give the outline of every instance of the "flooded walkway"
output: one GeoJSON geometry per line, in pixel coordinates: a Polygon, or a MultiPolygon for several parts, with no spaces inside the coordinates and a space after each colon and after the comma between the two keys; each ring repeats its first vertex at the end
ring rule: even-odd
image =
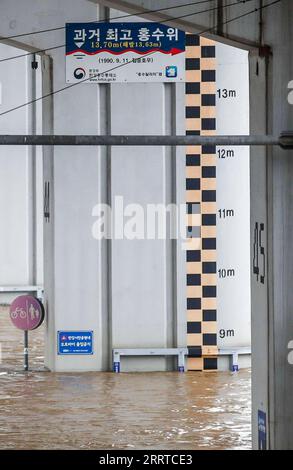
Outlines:
{"type": "Polygon", "coordinates": [[[250,422],[250,371],[241,371],[237,374],[223,373],[143,373],[131,374],[95,373],[69,374],[44,372],[42,368],[43,334],[41,329],[30,334],[31,365],[37,372],[22,373],[22,332],[17,331],[10,325],[7,309],[0,308],[0,340],[2,348],[2,363],[0,367],[0,449],[188,449],[251,449],[250,422]]]}

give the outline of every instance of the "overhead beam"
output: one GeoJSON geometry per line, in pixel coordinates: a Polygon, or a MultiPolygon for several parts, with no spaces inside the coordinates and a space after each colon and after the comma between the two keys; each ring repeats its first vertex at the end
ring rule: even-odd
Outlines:
{"type": "Polygon", "coordinates": [[[103,5],[109,8],[135,15],[148,20],[160,22],[173,26],[190,33],[201,34],[206,37],[223,43],[247,50],[259,49],[259,34],[258,15],[253,13],[243,18],[236,21],[236,27],[231,20],[244,14],[253,11],[260,6],[259,0],[251,0],[246,3],[240,0],[238,5],[232,1],[222,4],[218,4],[217,0],[211,0],[210,5],[193,2],[190,0],[161,0],[159,4],[156,0],[86,0],[92,3],[103,5]],[[223,22],[221,31],[218,30],[217,25],[219,16],[225,17],[225,22],[223,22]],[[165,5],[166,11],[161,11],[165,5]],[[239,36],[240,31],[244,33],[239,36]],[[233,6],[228,6],[230,2],[233,6]],[[170,6],[175,8],[170,10],[170,6]],[[187,2],[191,5],[186,6],[187,2]]]}
{"type": "Polygon", "coordinates": [[[258,146],[269,145],[280,145],[284,147],[289,147],[293,145],[292,133],[281,134],[280,137],[268,135],[260,136],[190,136],[180,135],[176,136],[164,135],[135,135],[111,135],[16,135],[0,135],[0,145],[36,145],[69,146],[99,146],[103,145],[110,146],[173,146],[206,145],[247,146],[254,145],[258,146]]]}

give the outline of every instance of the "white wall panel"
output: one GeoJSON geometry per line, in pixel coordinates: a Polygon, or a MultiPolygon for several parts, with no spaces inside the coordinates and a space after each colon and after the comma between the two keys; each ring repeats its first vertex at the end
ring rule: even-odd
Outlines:
{"type": "MultiPolygon", "coordinates": [[[[217,221],[218,319],[218,348],[241,347],[249,347],[251,340],[250,285],[250,200],[249,147],[217,147],[217,204],[218,208],[217,221]]],[[[216,49],[217,63],[217,135],[249,135],[249,85],[248,56],[247,52],[233,47],[217,43],[216,49]]]]}

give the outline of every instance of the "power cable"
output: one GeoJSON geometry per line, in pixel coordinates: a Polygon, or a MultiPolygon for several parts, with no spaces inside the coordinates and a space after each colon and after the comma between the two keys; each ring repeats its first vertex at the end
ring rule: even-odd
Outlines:
{"type": "MultiPolygon", "coordinates": [[[[156,13],[161,11],[165,11],[199,4],[208,3],[212,1],[218,1],[216,0],[200,0],[200,1],[188,3],[180,5],[152,10],[150,10],[143,12],[139,12],[111,18],[106,18],[99,20],[93,20],[87,22],[98,23],[115,19],[119,19],[126,18],[133,16],[140,16],[152,13],[156,13]]],[[[27,33],[23,33],[4,37],[0,37],[0,42],[4,40],[17,38],[22,37],[50,32],[65,29],[65,25],[60,27],[50,28],[42,30],[32,31],[27,33]]]]}
{"type": "MultiPolygon", "coordinates": [[[[67,86],[51,92],[40,97],[34,99],[5,111],[0,114],[2,116],[14,111],[17,110],[44,99],[66,90],[79,85],[89,80],[89,79],[97,77],[102,74],[108,73],[121,67],[126,66],[133,62],[136,59],[133,59],[127,63],[116,66],[103,72],[79,81],[79,82],[71,84],[67,86]]],[[[261,6],[263,7],[256,8],[250,11],[228,20],[223,23],[224,25],[240,19],[254,13],[256,13],[259,11],[272,6],[281,2],[281,0],[275,0],[268,4],[261,6]]],[[[216,29],[216,25],[214,27],[204,30],[197,34],[199,36],[208,32],[211,32],[216,29]]],[[[146,57],[155,53],[156,52],[152,52],[143,56],[146,57]]]]}
{"type": "MultiPolygon", "coordinates": [[[[50,51],[65,47],[67,44],[63,44],[43,49],[37,50],[33,52],[26,53],[17,55],[18,56],[13,56],[6,58],[0,60],[0,63],[32,55],[39,54],[50,51]]],[[[210,9],[199,11],[201,12],[195,12],[174,18],[169,18],[165,20],[161,20],[158,22],[162,23],[167,22],[171,20],[175,20],[190,16],[193,16],[198,14],[205,13],[211,11],[217,10],[217,6],[210,9]]],[[[224,8],[235,5],[243,4],[252,1],[256,0],[240,0],[242,1],[237,1],[231,4],[226,5],[224,8]]],[[[169,7],[164,9],[152,10],[144,13],[144,14],[157,12],[169,9],[180,8],[180,6],[173,7],[169,7]]],[[[7,37],[5,38],[0,38],[0,42],[2,40],[9,39],[32,34],[36,34],[34,33],[25,33],[25,34],[7,37]]],[[[181,6],[181,7],[185,6],[194,5],[201,3],[205,3],[216,0],[202,0],[204,1],[193,3],[189,3],[181,6]]],[[[36,33],[40,33],[43,32],[63,29],[66,27],[59,27],[57,28],[37,31],[36,33]]],[[[134,14],[117,17],[111,18],[110,20],[129,17],[138,15],[135,12],[134,14]]],[[[95,22],[97,23],[102,22],[106,20],[100,20],[95,22]]],[[[154,22],[153,20],[149,22],[154,22]]]]}

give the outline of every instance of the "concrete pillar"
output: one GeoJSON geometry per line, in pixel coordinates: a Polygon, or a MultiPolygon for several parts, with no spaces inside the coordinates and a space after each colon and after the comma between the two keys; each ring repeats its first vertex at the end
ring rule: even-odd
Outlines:
{"type": "MultiPolygon", "coordinates": [[[[270,447],[276,449],[293,449],[293,404],[292,400],[293,378],[293,363],[289,364],[288,349],[289,342],[293,340],[293,317],[292,313],[293,299],[293,252],[292,248],[293,232],[293,185],[293,150],[285,151],[279,148],[272,148],[268,154],[268,178],[267,182],[268,200],[268,254],[269,296],[269,415],[270,439],[270,447]]],[[[288,84],[293,78],[293,32],[292,28],[293,16],[293,3],[287,0],[282,8],[278,9],[276,16],[269,16],[266,28],[273,46],[273,55],[269,67],[268,108],[268,130],[277,134],[283,130],[293,129],[293,105],[288,102],[288,84]]]]}
{"type": "MultiPolygon", "coordinates": [[[[293,177],[293,152],[275,147],[268,149],[266,156],[262,151],[258,152],[254,151],[252,155],[251,181],[252,207],[252,254],[258,238],[258,247],[259,261],[252,279],[253,397],[253,443],[255,448],[261,447],[266,427],[267,448],[276,449],[293,449],[293,406],[292,399],[293,377],[293,366],[289,362],[289,343],[293,338],[293,318],[292,314],[293,296],[293,253],[292,249],[293,231],[292,217],[293,203],[292,181],[293,177]]],[[[288,100],[288,83],[293,79],[293,62],[292,57],[293,35],[292,28],[293,14],[292,1],[283,1],[281,7],[275,9],[274,15],[266,15],[264,35],[265,43],[272,47],[272,55],[268,55],[266,59],[258,59],[258,69],[256,61],[251,63],[251,74],[258,72],[258,77],[252,78],[251,87],[260,87],[252,89],[252,97],[258,97],[257,101],[251,100],[251,114],[260,132],[266,130],[277,135],[282,131],[293,128],[293,107],[288,100]],[[267,81],[263,78],[265,63],[267,63],[267,81]],[[263,122],[263,115],[267,115],[267,122],[263,122]]]]}
{"type": "MultiPolygon", "coordinates": [[[[42,257],[43,253],[42,236],[42,206],[42,161],[41,148],[33,149],[2,146],[0,150],[1,177],[0,188],[0,209],[2,224],[0,239],[0,286],[17,286],[34,285],[43,283],[42,257]]],[[[41,83],[41,76],[40,69],[32,71],[31,62],[28,57],[22,57],[17,60],[5,62],[5,58],[21,54],[23,50],[0,43],[0,55],[3,62],[0,62],[0,113],[29,100],[33,99],[41,83]]],[[[42,123],[36,119],[39,109],[27,107],[1,117],[1,133],[35,133],[37,122],[42,123]]],[[[2,294],[0,298],[0,302],[10,302],[16,294],[2,294]]]]}

